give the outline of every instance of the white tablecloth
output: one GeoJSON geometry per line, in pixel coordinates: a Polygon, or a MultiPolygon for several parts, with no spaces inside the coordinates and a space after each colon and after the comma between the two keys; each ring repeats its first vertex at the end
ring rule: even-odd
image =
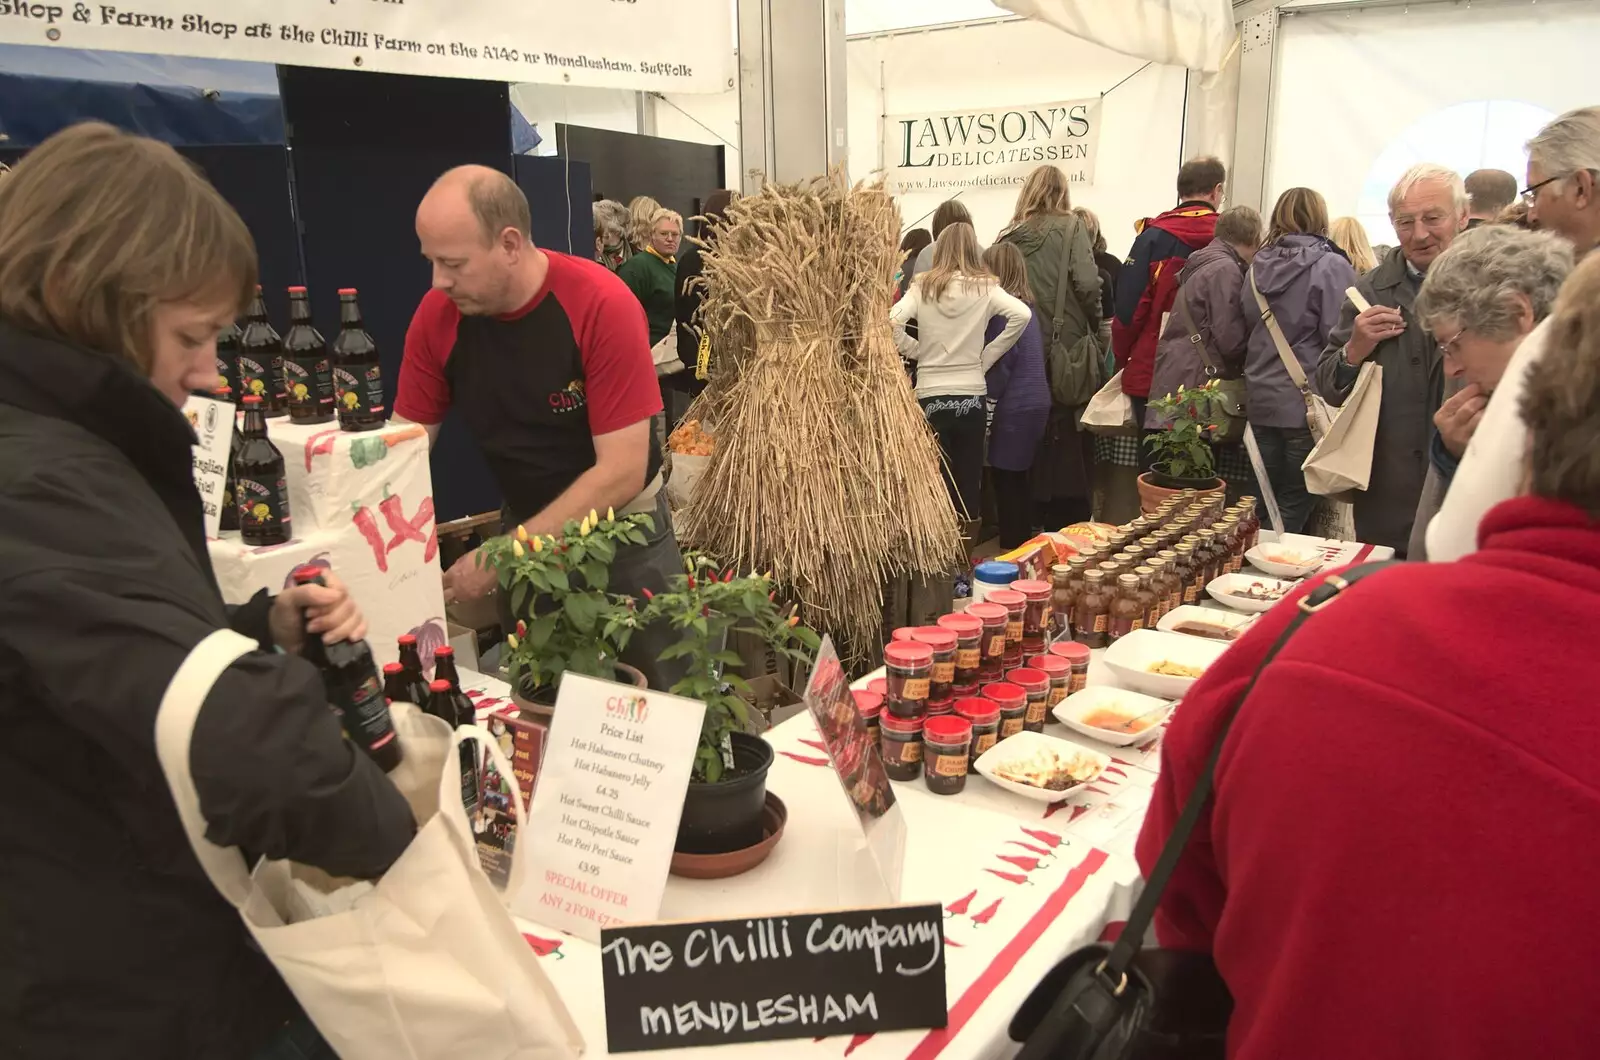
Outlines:
{"type": "MultiPolygon", "coordinates": [[[[908,844],[902,894],[904,903],[937,902],[946,908],[948,1028],[672,1051],[675,1059],[692,1054],[731,1060],[738,1055],[873,1060],[930,1060],[941,1055],[962,1059],[1007,1056],[1014,1050],[1005,1032],[1018,1004],[1058,959],[1095,940],[1128,916],[1142,880],[1132,853],[1159,766],[1160,731],[1138,745],[1118,748],[1083,738],[1051,720],[1046,732],[1110,755],[1115,763],[1102,780],[1071,800],[1047,805],[1013,796],[974,774],[960,796],[931,795],[920,780],[894,785],[907,822],[908,844]]],[[[765,734],[777,754],[767,782],[790,810],[785,832],[767,862],[745,875],[718,882],[669,878],[659,919],[713,919],[849,906],[853,871],[866,870],[855,818],[836,780],[810,715],[803,713],[765,734]]],[[[592,1056],[607,1054],[598,947],[523,921],[524,930],[583,1032],[592,1056]]],[[[482,716],[516,710],[503,683],[481,675],[463,675],[482,716]]],[[[1345,543],[1327,549],[1332,565],[1393,556],[1392,551],[1345,543]]],[[[1098,650],[1092,653],[1089,684],[1114,684],[1098,650]]]]}

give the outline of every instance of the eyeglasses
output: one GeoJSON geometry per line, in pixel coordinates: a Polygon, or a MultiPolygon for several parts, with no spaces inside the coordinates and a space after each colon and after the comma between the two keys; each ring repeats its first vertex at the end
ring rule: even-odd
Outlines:
{"type": "Polygon", "coordinates": [[[1524,204],[1529,207],[1534,207],[1538,191],[1547,185],[1563,179],[1571,174],[1561,174],[1546,179],[1530,186],[1521,191],[1520,196],[1524,204]]]}
{"type": "Polygon", "coordinates": [[[1441,355],[1444,356],[1453,356],[1453,349],[1460,341],[1465,334],[1465,330],[1461,329],[1452,337],[1447,339],[1435,336],[1436,342],[1441,355]]]}

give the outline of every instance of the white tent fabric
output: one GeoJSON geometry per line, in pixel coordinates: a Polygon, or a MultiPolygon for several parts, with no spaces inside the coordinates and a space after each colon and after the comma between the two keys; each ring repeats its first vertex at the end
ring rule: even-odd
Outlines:
{"type": "Polygon", "coordinates": [[[1023,16],[1044,21],[1071,34],[1128,55],[1208,73],[1219,71],[1237,35],[1230,0],[1055,0],[996,0],[997,5],[1023,16]]]}

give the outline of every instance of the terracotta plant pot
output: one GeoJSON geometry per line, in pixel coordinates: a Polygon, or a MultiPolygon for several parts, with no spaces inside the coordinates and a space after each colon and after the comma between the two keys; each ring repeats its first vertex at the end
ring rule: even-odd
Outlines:
{"type": "Polygon", "coordinates": [[[1142,513],[1147,515],[1153,513],[1166,499],[1187,489],[1196,489],[1202,498],[1225,495],[1226,486],[1222,479],[1216,477],[1194,480],[1176,479],[1153,472],[1145,472],[1139,476],[1137,482],[1142,513]],[[1175,486],[1158,485],[1153,478],[1170,483],[1180,483],[1175,486]]]}
{"type": "MultiPolygon", "coordinates": [[[[548,723],[555,711],[555,702],[560,680],[558,676],[556,686],[540,689],[531,695],[524,695],[522,689],[512,688],[512,698],[524,715],[548,723]]],[[[613,663],[615,673],[614,680],[620,683],[630,683],[643,690],[649,686],[643,672],[627,664],[618,661],[613,663]]]]}
{"type": "Polygon", "coordinates": [[[706,855],[727,854],[757,845],[763,840],[763,815],[766,802],[766,775],[775,757],[771,746],[760,737],[735,732],[731,737],[735,767],[735,776],[710,783],[691,781],[688,788],[674,850],[682,853],[706,855]]]}
{"type": "Polygon", "coordinates": [[[753,846],[723,854],[694,854],[679,852],[673,854],[670,865],[671,875],[695,879],[718,879],[731,877],[749,871],[765,861],[781,837],[786,823],[787,810],[779,796],[767,791],[761,821],[764,836],[753,846]]]}

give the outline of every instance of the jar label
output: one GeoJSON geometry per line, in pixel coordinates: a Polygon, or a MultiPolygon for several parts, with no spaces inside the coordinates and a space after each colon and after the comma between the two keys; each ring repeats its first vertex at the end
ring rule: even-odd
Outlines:
{"type": "Polygon", "coordinates": [[[1001,721],[999,739],[1005,739],[1022,731],[1024,724],[1024,718],[1021,716],[1013,718],[1006,718],[1001,721]]]}
{"type": "Polygon", "coordinates": [[[966,775],[968,768],[968,760],[965,754],[955,755],[941,754],[932,758],[930,762],[931,771],[934,775],[946,777],[954,777],[966,775]]]}
{"type": "Polygon", "coordinates": [[[1137,630],[1145,628],[1145,624],[1142,617],[1135,618],[1131,620],[1131,627],[1133,630],[1137,630]]]}
{"type": "Polygon", "coordinates": [[[957,649],[955,665],[962,670],[970,670],[979,667],[980,653],[978,647],[957,649]]]}
{"type": "Polygon", "coordinates": [[[266,533],[278,527],[289,534],[291,523],[286,480],[281,478],[274,483],[264,483],[252,477],[235,476],[235,496],[239,511],[241,526],[248,534],[266,533]]]}
{"type": "Polygon", "coordinates": [[[907,740],[903,745],[899,760],[903,763],[920,763],[923,756],[923,745],[922,740],[907,740]]]}
{"type": "Polygon", "coordinates": [[[1047,705],[1044,699],[1035,699],[1030,696],[1026,714],[1026,720],[1028,724],[1038,724],[1044,722],[1047,711],[1047,705]]]}
{"type": "Polygon", "coordinates": [[[1065,699],[1069,693],[1070,677],[1060,682],[1052,681],[1046,702],[1047,708],[1053,708],[1065,699]]]}
{"type": "Polygon", "coordinates": [[[1008,622],[1006,629],[1006,640],[1011,643],[1020,643],[1023,636],[1023,623],[1021,619],[1016,619],[1008,622]]]}
{"type": "Polygon", "coordinates": [[[991,657],[997,657],[1004,654],[1006,642],[1006,635],[1003,633],[993,635],[989,640],[987,654],[991,657]]]}
{"type": "Polygon", "coordinates": [[[1197,587],[1194,585],[1189,585],[1184,592],[1184,602],[1192,604],[1196,602],[1197,598],[1197,587]]]}
{"type": "Polygon", "coordinates": [[[997,741],[997,736],[992,733],[986,733],[978,736],[976,740],[975,749],[975,754],[980,756],[995,745],[997,741]]]}
{"type": "Polygon", "coordinates": [[[1070,678],[1068,693],[1069,695],[1084,690],[1087,685],[1087,670],[1082,671],[1074,670],[1070,678]]]}
{"type": "Polygon", "coordinates": [[[1094,619],[1093,628],[1093,633],[1103,633],[1107,631],[1109,623],[1109,615],[1103,612],[1096,615],[1094,619]]]}
{"type": "Polygon", "coordinates": [[[928,678],[908,678],[903,681],[899,697],[903,700],[924,700],[928,698],[930,687],[930,682],[928,678]]]}
{"type": "MultiPolygon", "coordinates": [[[[955,670],[955,664],[953,660],[948,662],[934,662],[932,669],[931,681],[936,684],[949,684],[953,682],[955,670]]],[[[977,664],[975,658],[973,665],[977,664]]]]}

